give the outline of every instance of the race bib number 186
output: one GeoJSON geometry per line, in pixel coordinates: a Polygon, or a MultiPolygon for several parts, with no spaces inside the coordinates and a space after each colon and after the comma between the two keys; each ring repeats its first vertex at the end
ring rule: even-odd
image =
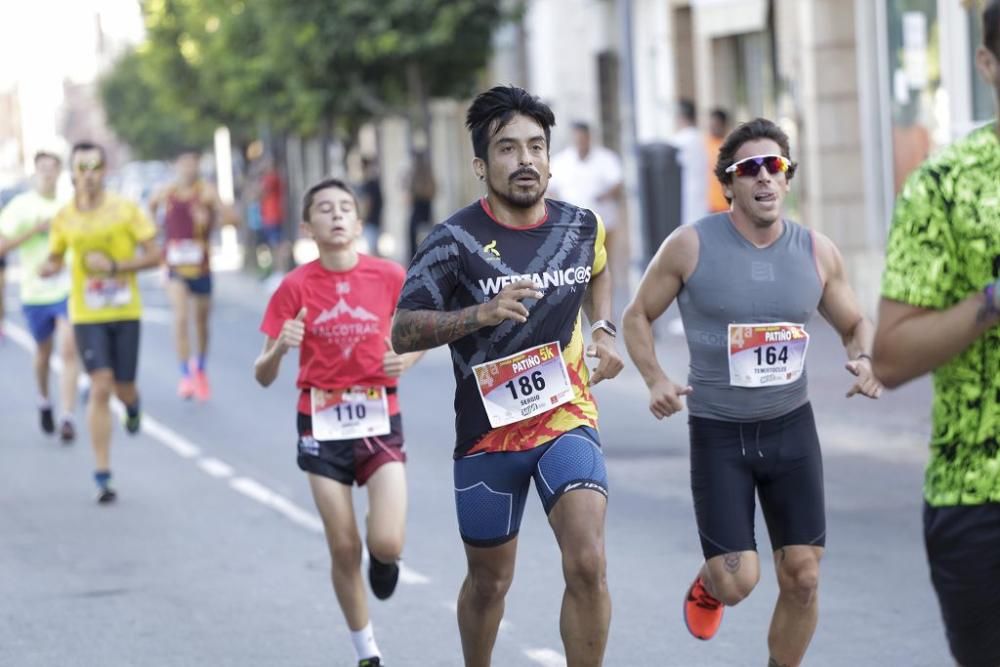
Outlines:
{"type": "Polygon", "coordinates": [[[481,364],[473,367],[482,401],[492,427],[496,428],[520,421],[555,408],[573,399],[573,392],[559,343],[554,342],[534,347],[510,356],[481,364]]]}
{"type": "Polygon", "coordinates": [[[802,324],[781,322],[765,324],[730,324],[728,328],[728,353],[731,385],[751,388],[789,384],[798,379],[803,372],[809,337],[802,324]]]}

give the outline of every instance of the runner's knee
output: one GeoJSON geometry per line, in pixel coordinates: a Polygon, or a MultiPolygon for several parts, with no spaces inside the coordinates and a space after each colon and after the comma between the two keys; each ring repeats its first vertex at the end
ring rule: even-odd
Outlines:
{"type": "Polygon", "coordinates": [[[504,598],[511,585],[513,577],[513,571],[504,571],[491,568],[477,567],[470,565],[466,580],[466,589],[469,595],[479,604],[484,605],[495,602],[504,598]]]}
{"type": "Polygon", "coordinates": [[[740,572],[735,574],[712,578],[713,595],[727,606],[734,606],[749,596],[759,581],[759,572],[740,572]]]}
{"type": "Polygon", "coordinates": [[[389,563],[394,562],[399,559],[402,550],[403,542],[402,536],[374,535],[370,533],[367,540],[368,548],[372,556],[383,563],[389,563]]]}
{"type": "Polygon", "coordinates": [[[110,373],[96,373],[91,375],[91,381],[90,394],[93,400],[102,403],[106,403],[110,400],[114,386],[110,373]]]}
{"type": "Polygon", "coordinates": [[[803,606],[808,606],[812,601],[818,588],[819,570],[819,563],[814,558],[804,558],[793,561],[788,561],[780,567],[778,579],[779,587],[782,592],[790,596],[803,606]]]}
{"type": "Polygon", "coordinates": [[[563,555],[563,567],[567,588],[571,590],[591,592],[606,589],[606,558],[599,545],[594,544],[573,550],[563,555]]]}
{"type": "Polygon", "coordinates": [[[330,547],[332,566],[334,570],[347,571],[356,570],[360,568],[362,559],[362,546],[360,540],[354,539],[345,539],[330,547]]]}

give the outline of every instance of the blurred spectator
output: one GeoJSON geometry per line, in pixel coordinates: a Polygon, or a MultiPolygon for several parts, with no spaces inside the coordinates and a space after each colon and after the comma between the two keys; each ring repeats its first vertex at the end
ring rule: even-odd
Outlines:
{"type": "Polygon", "coordinates": [[[414,256],[419,243],[428,232],[433,223],[432,210],[432,203],[436,193],[436,185],[429,157],[426,151],[420,150],[413,153],[413,166],[410,173],[407,186],[410,197],[411,207],[411,213],[409,223],[410,256],[414,256]]]}
{"type": "Polygon", "coordinates": [[[709,124],[709,131],[706,140],[707,182],[708,197],[707,201],[709,212],[714,213],[727,211],[731,208],[725,196],[722,185],[716,176],[714,172],[720,149],[729,129],[729,115],[723,108],[715,108],[710,111],[709,124]]]}
{"type": "Polygon", "coordinates": [[[363,231],[368,244],[370,254],[378,255],[378,242],[382,229],[383,194],[381,187],[380,172],[377,157],[362,157],[364,179],[358,190],[359,200],[364,227],[363,231]]]}
{"type": "Polygon", "coordinates": [[[681,197],[681,224],[689,224],[707,215],[707,179],[708,169],[705,151],[705,141],[696,126],[696,109],[693,102],[683,98],[678,104],[676,121],[679,129],[670,141],[678,150],[677,158],[681,169],[682,178],[681,197]]]}
{"type": "Polygon", "coordinates": [[[623,175],[620,159],[613,151],[605,147],[593,144],[589,124],[576,121],[572,126],[573,130],[572,144],[554,156],[550,165],[551,178],[549,183],[548,196],[594,211],[602,218],[607,232],[606,246],[611,256],[617,258],[617,244],[620,200],[623,175]]]}
{"type": "Polygon", "coordinates": [[[263,170],[260,180],[261,241],[269,248],[272,260],[271,272],[285,273],[290,267],[291,243],[285,238],[284,227],[285,201],[285,186],[284,179],[270,156],[263,158],[263,170]]]}

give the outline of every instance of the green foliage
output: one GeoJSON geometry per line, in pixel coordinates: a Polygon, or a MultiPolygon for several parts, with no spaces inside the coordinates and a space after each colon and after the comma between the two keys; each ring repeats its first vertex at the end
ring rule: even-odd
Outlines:
{"type": "Polygon", "coordinates": [[[128,144],[139,159],[165,159],[173,156],[180,147],[189,146],[200,147],[211,143],[213,125],[198,118],[196,112],[190,108],[175,108],[163,95],[163,89],[150,74],[144,53],[136,51],[126,53],[100,82],[100,92],[109,124],[120,138],[128,144]]]}
{"type": "Polygon", "coordinates": [[[107,78],[104,99],[112,126],[133,146],[142,134],[134,127],[142,124],[164,132],[153,133],[167,141],[165,130],[171,127],[186,139],[200,135],[205,125],[227,124],[237,140],[253,137],[263,124],[280,131],[313,135],[337,125],[347,129],[363,121],[389,113],[420,114],[430,96],[454,97],[472,94],[478,76],[490,56],[492,33],[504,19],[500,0],[142,0],[147,37],[138,54],[124,59],[107,78]],[[136,102],[155,101],[144,110],[136,102]],[[165,117],[140,119],[139,115],[165,117]]]}

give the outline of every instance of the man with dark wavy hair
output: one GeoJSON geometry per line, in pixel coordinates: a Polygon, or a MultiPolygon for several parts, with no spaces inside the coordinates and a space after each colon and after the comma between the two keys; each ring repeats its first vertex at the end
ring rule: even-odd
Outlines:
{"type": "MultiPolygon", "coordinates": [[[[931,371],[934,379],[933,420],[930,457],[924,483],[924,533],[932,581],[937,593],[952,655],[964,667],[1000,665],[1000,326],[1000,164],[997,119],[930,158],[909,177],[897,201],[887,249],[875,350],[875,371],[892,388],[931,371]]],[[[1000,102],[1000,0],[987,0],[982,16],[984,38],[975,55],[978,70],[1000,102]]]]}
{"type": "Polygon", "coordinates": [[[450,345],[455,373],[456,442],[454,473],[459,530],[467,551],[468,572],[458,599],[458,620],[466,666],[488,667],[514,569],[520,521],[532,478],[560,547],[566,584],[560,626],[569,667],[602,665],[610,617],[604,546],[607,474],[597,429],[597,409],[589,386],[618,375],[623,365],[614,347],[615,326],[611,323],[611,290],[601,218],[590,210],[544,197],[549,180],[549,139],[554,117],[550,108],[521,88],[498,86],[476,97],[466,116],[475,154],[473,170],[486,187],[486,196],[437,225],[417,251],[409,269],[393,325],[392,346],[400,353],[450,345]],[[581,310],[591,323],[591,344],[585,347],[581,310]],[[591,374],[584,357],[598,358],[597,369],[591,374]]]}

